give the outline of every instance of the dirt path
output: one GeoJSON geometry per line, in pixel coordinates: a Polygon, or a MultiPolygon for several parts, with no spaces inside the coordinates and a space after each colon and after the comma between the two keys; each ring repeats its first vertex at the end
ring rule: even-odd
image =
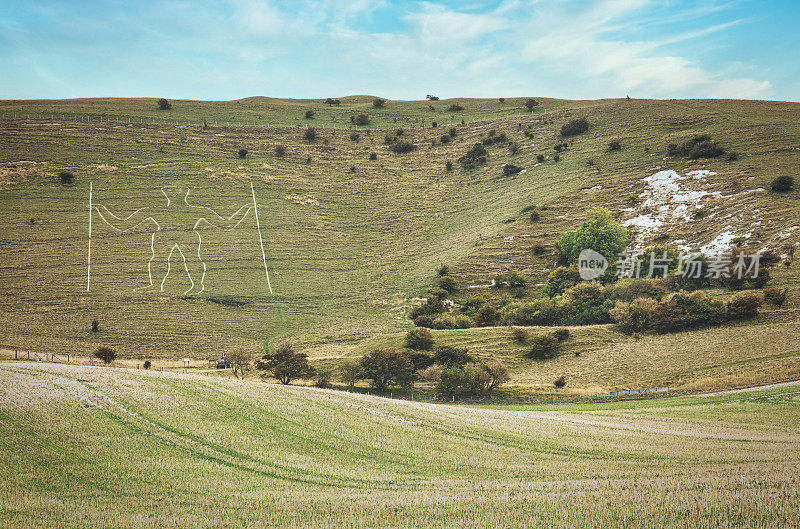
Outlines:
{"type": "Polygon", "coordinates": [[[727,390],[696,395],[699,397],[712,397],[730,394],[759,391],[791,386],[800,385],[800,380],[792,381],[745,388],[727,390]]]}

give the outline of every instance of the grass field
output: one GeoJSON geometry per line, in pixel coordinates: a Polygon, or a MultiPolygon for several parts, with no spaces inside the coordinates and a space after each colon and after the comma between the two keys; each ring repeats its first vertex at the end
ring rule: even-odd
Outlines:
{"type": "Polygon", "coordinates": [[[0,525],[7,527],[212,527],[235,526],[306,527],[689,527],[796,527],[800,522],[798,386],[706,398],[691,397],[592,407],[485,409],[415,403],[325,390],[121,369],[6,362],[0,364],[0,476],[4,485],[0,501],[0,525]]]}
{"type": "MultiPolygon", "coordinates": [[[[383,109],[372,108],[372,96],[354,96],[335,108],[318,101],[254,98],[228,102],[173,101],[172,111],[158,111],[154,99],[0,101],[0,347],[85,355],[101,344],[115,347],[125,358],[208,359],[236,346],[261,351],[264,340],[290,337],[317,362],[323,363],[364,352],[371,344],[397,343],[412,299],[430,287],[437,265],[449,263],[463,295],[488,282],[497,272],[518,271],[535,285],[553,268],[557,235],[579,224],[588,208],[602,204],[621,217],[632,216],[630,198],[644,191],[643,178],[663,169],[714,171],[702,184],[719,199],[710,200],[706,217],[666,227],[661,235],[700,246],[727,230],[742,234],[751,247],[783,248],[800,240],[798,191],[780,195],[763,191],[777,174],[795,175],[800,162],[800,104],[751,101],[641,100],[567,101],[544,98],[532,114],[522,111],[523,100],[388,101],[383,109]],[[199,296],[182,296],[190,283],[176,256],[164,292],[133,292],[146,283],[151,234],[145,227],[120,235],[94,217],[91,292],[86,293],[89,183],[95,200],[120,215],[165,202],[160,188],[191,189],[191,201],[229,215],[256,196],[274,295],[268,295],[253,214],[231,232],[203,229],[203,256],[207,266],[206,291],[199,296]],[[690,161],[666,156],[667,145],[706,132],[740,158],[690,161]],[[455,160],[491,130],[504,133],[521,147],[515,155],[504,145],[491,146],[486,167],[464,171],[455,160]],[[590,131],[571,140],[557,163],[553,146],[561,141],[559,126],[576,116],[587,116],[590,131]],[[383,137],[399,128],[418,150],[403,155],[391,152],[383,137]],[[373,123],[359,131],[341,129],[356,112],[369,112],[373,123]],[[510,162],[526,168],[525,173],[503,178],[502,165],[510,162]],[[532,224],[522,209],[538,205],[543,220],[532,224]],[[76,174],[73,186],[61,185],[56,175],[64,169],[76,174]],[[303,125],[319,126],[317,141],[305,140],[303,125]],[[452,120],[457,134],[449,144],[440,143],[452,120]],[[623,149],[609,152],[610,140],[620,140],[623,149]],[[455,101],[465,108],[459,113],[445,111],[455,101]],[[92,319],[100,321],[100,332],[89,332],[92,319]],[[244,160],[235,155],[241,147],[250,151],[244,160]],[[453,172],[445,169],[446,159],[456,162],[453,172]],[[306,110],[316,111],[314,119],[302,118],[306,110]],[[533,254],[536,244],[546,248],[542,255],[533,254]],[[252,124],[224,127],[223,122],[252,124]]],[[[500,328],[441,332],[442,340],[472,346],[479,355],[500,355],[512,366],[513,384],[529,387],[549,386],[555,376],[568,375],[571,389],[598,393],[617,386],[669,384],[703,389],[718,387],[708,380],[780,380],[796,372],[797,264],[789,261],[774,272],[771,285],[789,288],[788,304],[750,324],[632,341],[608,327],[577,329],[571,348],[582,356],[564,355],[545,365],[525,363],[500,328]]],[[[493,297],[509,294],[479,290],[493,297]]]]}

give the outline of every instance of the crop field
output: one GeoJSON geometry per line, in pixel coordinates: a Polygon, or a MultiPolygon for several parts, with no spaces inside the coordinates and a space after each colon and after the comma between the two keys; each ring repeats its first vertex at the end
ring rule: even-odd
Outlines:
{"type": "Polygon", "coordinates": [[[134,370],[6,361],[0,365],[0,475],[5,488],[0,500],[0,525],[7,527],[211,527],[236,526],[305,527],[646,527],[796,527],[800,522],[800,417],[797,385],[710,397],[686,397],[633,403],[551,408],[482,409],[402,401],[324,390],[134,370]]]}
{"type": "MultiPolygon", "coordinates": [[[[533,285],[542,283],[554,265],[558,234],[578,226],[591,206],[606,206],[622,219],[652,214],[630,201],[649,190],[644,179],[659,171],[705,171],[704,180],[691,183],[707,194],[706,216],[666,226],[658,236],[700,247],[729,233],[742,236],[749,247],[783,249],[800,241],[798,190],[779,195],[766,191],[775,175],[795,174],[800,161],[800,104],[756,101],[542,100],[531,114],[523,109],[524,98],[506,100],[390,101],[375,109],[370,96],[353,96],[332,107],[321,100],[248,99],[224,102],[174,101],[171,111],[159,111],[150,99],[0,101],[0,348],[88,356],[99,344],[114,347],[123,358],[173,360],[187,357],[203,361],[238,346],[261,352],[266,339],[290,338],[316,362],[324,364],[361,354],[376,344],[399,345],[411,304],[433,284],[436,267],[448,263],[461,292],[502,299],[511,293],[487,288],[493,275],[516,270],[533,285]],[[178,252],[162,245],[151,267],[156,286],[146,290],[153,224],[148,222],[122,234],[92,214],[91,274],[88,278],[90,184],[93,202],[122,219],[140,208],[161,208],[168,198],[212,209],[226,219],[255,200],[273,294],[268,291],[253,208],[229,232],[200,224],[202,263],[189,258],[186,271],[178,252]],[[689,160],[667,157],[667,146],[700,133],[708,134],[739,158],[689,160]],[[505,145],[490,145],[487,165],[470,171],[462,168],[457,158],[494,131],[520,147],[515,154],[505,145]],[[572,139],[556,159],[560,125],[577,116],[588,117],[590,131],[572,139]],[[416,145],[414,152],[392,153],[385,135],[416,145]],[[356,113],[369,113],[372,122],[359,128],[348,121],[356,113]],[[184,295],[205,268],[204,290],[184,295]],[[517,175],[503,176],[506,162],[526,169],[517,175]],[[58,173],[67,170],[75,175],[72,185],[60,184],[58,173]],[[542,220],[531,223],[526,209],[536,205],[542,220]],[[305,139],[305,126],[317,126],[316,140],[305,139]],[[621,150],[609,151],[610,140],[620,141],[621,150]],[[455,102],[464,110],[447,112],[455,102]]],[[[571,389],[600,393],[616,387],[663,384],[706,389],[755,381],[786,380],[797,370],[797,263],[789,260],[773,271],[770,286],[788,288],[787,303],[749,323],[635,341],[606,326],[576,329],[567,354],[537,366],[523,360],[504,328],[438,331],[439,343],[468,346],[480,357],[501,356],[512,367],[512,386],[537,388],[551,385],[555,376],[568,375],[571,389]]],[[[186,240],[199,216],[184,212],[174,215],[168,240],[186,240]]]]}

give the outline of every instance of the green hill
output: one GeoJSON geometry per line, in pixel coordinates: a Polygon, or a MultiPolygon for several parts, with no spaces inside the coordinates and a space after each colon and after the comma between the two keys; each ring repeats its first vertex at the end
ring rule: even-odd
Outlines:
{"type": "MultiPolygon", "coordinates": [[[[524,107],[525,97],[505,100],[391,101],[376,109],[371,96],[353,96],[334,106],[321,101],[254,98],[228,102],[172,101],[172,110],[159,111],[154,99],[110,99],[0,102],[0,221],[3,243],[0,247],[2,346],[43,351],[88,353],[99,344],[111,345],[127,357],[214,358],[223,350],[241,346],[261,350],[265,338],[291,337],[315,359],[327,361],[363,351],[370,343],[407,328],[410,302],[432,284],[437,266],[449,263],[462,293],[489,282],[497,272],[517,271],[534,283],[543,281],[554,264],[553,249],[560,233],[579,224],[588,208],[603,204],[623,219],[647,213],[631,200],[648,190],[642,179],[662,170],[713,172],[700,184],[709,195],[709,215],[669,224],[650,235],[704,246],[726,231],[745,236],[747,245],[784,250],[798,241],[797,191],[779,195],[765,190],[776,175],[796,175],[800,160],[800,104],[761,101],[639,100],[566,101],[543,98],[530,114],[524,107]],[[163,292],[133,292],[146,284],[152,230],[144,226],[122,235],[93,216],[91,291],[86,293],[90,182],[94,200],[121,217],[166,202],[161,189],[190,189],[190,204],[210,207],[227,217],[252,200],[251,183],[259,205],[259,218],[274,295],[268,293],[254,217],[251,213],[231,232],[202,229],[206,291],[196,296],[182,296],[191,284],[176,253],[163,292]],[[668,146],[699,134],[706,134],[739,157],[691,160],[667,155],[668,146]],[[487,164],[468,171],[457,161],[469,148],[492,135],[508,139],[488,146],[487,164]],[[560,126],[577,117],[588,118],[588,132],[565,140],[559,134],[560,126]],[[390,146],[406,141],[417,147],[412,152],[394,153],[390,146]],[[542,219],[532,224],[523,209],[537,205],[542,219]],[[369,113],[369,125],[353,126],[349,117],[369,113]],[[58,175],[62,170],[74,173],[72,185],[61,185],[58,175]],[[510,177],[502,174],[505,163],[526,169],[510,177]],[[317,139],[309,141],[304,126],[316,126],[317,139]],[[99,332],[90,332],[93,318],[99,321],[99,332]],[[612,139],[620,142],[620,150],[609,150],[612,139]],[[558,154],[553,146],[567,143],[558,154]],[[447,111],[455,103],[462,111],[447,111]]],[[[709,349],[698,366],[708,370],[758,357],[752,347],[740,339],[742,326],[722,327],[727,350],[709,349]]],[[[789,309],[757,323],[770,355],[792,355],[798,349],[780,338],[797,330],[797,315],[789,309]]],[[[697,365],[658,373],[634,369],[625,381],[598,379],[584,366],[562,366],[588,386],[666,380],[697,365]]],[[[521,366],[506,345],[490,349],[513,361],[520,384],[549,384],[550,375],[562,369],[521,366]]],[[[788,258],[773,274],[772,285],[790,287],[788,309],[796,300],[797,266],[788,258]]],[[[607,327],[607,350],[638,354],[625,337],[607,327]]],[[[451,331],[454,342],[480,330],[451,331]]],[[[186,226],[197,220],[186,214],[178,219],[186,226]]]]}

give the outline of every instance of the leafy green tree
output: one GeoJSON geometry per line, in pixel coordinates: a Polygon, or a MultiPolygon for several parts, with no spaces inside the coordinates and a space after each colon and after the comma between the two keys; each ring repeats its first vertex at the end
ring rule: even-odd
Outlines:
{"type": "Polygon", "coordinates": [[[615,261],[618,254],[624,250],[629,240],[627,229],[614,220],[609,210],[599,207],[590,209],[588,213],[589,218],[576,231],[566,231],[561,235],[558,246],[560,262],[569,265],[577,262],[580,253],[585,249],[591,249],[599,253],[611,262],[615,261]]]}
{"type": "Polygon", "coordinates": [[[339,366],[340,377],[343,382],[347,384],[350,391],[353,391],[355,384],[361,377],[361,371],[359,362],[353,359],[346,359],[339,366]]]}
{"type": "Polygon", "coordinates": [[[374,349],[360,360],[360,368],[363,378],[370,380],[373,387],[381,391],[394,386],[406,387],[411,385],[413,381],[413,364],[409,355],[396,349],[374,349]]]}
{"type": "Polygon", "coordinates": [[[292,380],[310,378],[315,376],[317,372],[314,368],[309,365],[306,353],[295,352],[292,345],[288,342],[284,342],[277,345],[272,353],[267,354],[263,356],[257,367],[259,369],[271,371],[274,377],[279,380],[282,384],[286,385],[290,384],[292,380]]]}

